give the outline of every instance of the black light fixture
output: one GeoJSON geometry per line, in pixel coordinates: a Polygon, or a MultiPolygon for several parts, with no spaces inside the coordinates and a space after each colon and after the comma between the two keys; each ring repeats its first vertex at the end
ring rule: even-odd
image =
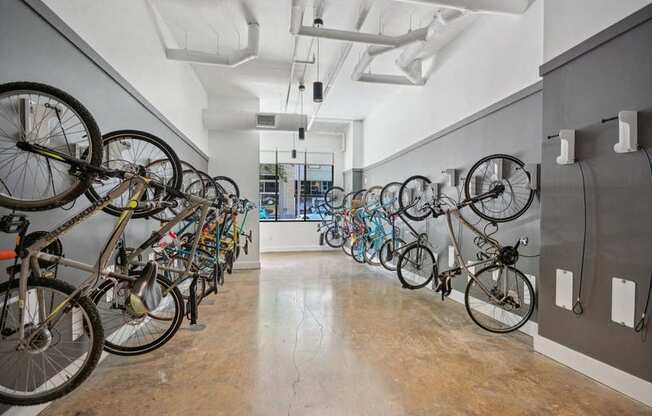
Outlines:
{"type": "MultiPolygon", "coordinates": [[[[323,102],[323,84],[320,80],[319,74],[320,64],[320,43],[319,38],[316,38],[316,47],[317,51],[316,58],[316,63],[317,73],[316,80],[313,84],[313,102],[318,103],[323,102]]],[[[318,28],[323,26],[323,21],[320,17],[313,20],[313,26],[318,28]]]]}
{"type": "Polygon", "coordinates": [[[304,114],[303,107],[303,98],[305,89],[305,85],[302,83],[299,84],[300,98],[300,105],[301,123],[302,123],[298,130],[298,136],[299,140],[305,140],[305,127],[303,124],[303,118],[304,114]]]}

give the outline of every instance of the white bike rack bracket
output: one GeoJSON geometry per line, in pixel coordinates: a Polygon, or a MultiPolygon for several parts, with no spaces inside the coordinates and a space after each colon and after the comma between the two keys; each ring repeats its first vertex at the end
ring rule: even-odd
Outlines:
{"type": "Polygon", "coordinates": [[[446,177],[446,184],[451,187],[456,187],[458,184],[458,180],[457,169],[451,168],[450,169],[446,169],[442,172],[446,177]]]}
{"type": "Polygon", "coordinates": [[[617,153],[626,153],[638,151],[638,140],[637,117],[638,113],[635,111],[621,111],[618,113],[619,131],[618,143],[613,146],[614,151],[617,153]]]}
{"type": "Polygon", "coordinates": [[[524,170],[529,174],[530,182],[529,186],[531,190],[538,190],[539,186],[540,171],[541,165],[540,163],[525,163],[524,170]]]}
{"type": "Polygon", "coordinates": [[[575,130],[568,129],[564,129],[559,131],[560,146],[560,155],[556,159],[556,163],[560,165],[567,165],[575,163],[575,130]]]}

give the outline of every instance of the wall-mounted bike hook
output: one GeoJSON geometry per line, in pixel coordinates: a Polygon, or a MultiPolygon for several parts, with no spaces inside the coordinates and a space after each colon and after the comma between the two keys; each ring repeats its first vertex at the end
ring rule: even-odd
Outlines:
{"type": "Polygon", "coordinates": [[[575,162],[575,130],[568,129],[564,129],[559,131],[557,135],[548,136],[548,140],[555,137],[560,137],[560,155],[556,159],[557,164],[563,165],[574,164],[575,162]]]}
{"type": "Polygon", "coordinates": [[[619,124],[619,134],[618,143],[615,144],[613,148],[616,153],[623,153],[634,152],[638,150],[637,111],[620,111],[617,117],[619,124]]]}

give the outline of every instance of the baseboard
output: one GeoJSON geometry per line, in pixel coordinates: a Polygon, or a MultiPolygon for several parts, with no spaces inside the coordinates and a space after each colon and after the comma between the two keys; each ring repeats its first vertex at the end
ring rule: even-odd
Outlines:
{"type": "MultiPolygon", "coordinates": [[[[538,324],[532,320],[528,320],[522,327],[518,329],[521,332],[534,338],[538,335],[538,324]]],[[[457,290],[452,290],[452,291],[448,298],[462,304],[465,304],[464,297],[464,293],[457,290]]]]}
{"type": "Polygon", "coordinates": [[[611,388],[647,405],[652,407],[652,383],[632,375],[595,359],[541,336],[536,336],[534,339],[534,350],[611,388]]]}
{"type": "Polygon", "coordinates": [[[289,246],[281,247],[261,248],[260,253],[271,253],[294,252],[304,252],[327,251],[337,251],[342,249],[335,249],[328,246],[322,246],[316,245],[318,246],[289,246]]]}
{"type": "Polygon", "coordinates": [[[261,266],[259,261],[237,261],[233,266],[234,270],[247,270],[260,269],[261,266]]]}

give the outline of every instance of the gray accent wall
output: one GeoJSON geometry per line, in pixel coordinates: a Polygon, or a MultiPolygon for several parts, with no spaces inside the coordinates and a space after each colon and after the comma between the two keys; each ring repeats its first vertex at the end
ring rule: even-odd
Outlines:
{"type": "MultiPolygon", "coordinates": [[[[457,187],[445,186],[445,177],[441,172],[446,169],[458,169],[458,178],[463,178],[476,161],[489,154],[504,153],[513,155],[528,163],[539,164],[541,157],[540,137],[541,133],[542,97],[540,84],[535,84],[448,128],[429,137],[401,152],[365,169],[363,186],[367,188],[396,181],[402,182],[412,175],[423,175],[442,185],[441,192],[459,200],[459,192],[464,188],[461,179],[457,187]]],[[[511,223],[501,224],[495,236],[506,244],[514,244],[520,237],[527,236],[530,244],[521,250],[522,254],[539,255],[539,203],[537,195],[532,205],[522,217],[511,223]]],[[[448,270],[448,248],[450,244],[445,217],[416,224],[420,230],[427,230],[438,257],[439,270],[448,270]]],[[[537,277],[539,273],[538,257],[522,257],[517,265],[524,273],[537,277]]],[[[463,231],[461,235],[463,255],[472,261],[477,250],[471,233],[463,231]]],[[[453,284],[455,290],[463,291],[466,285],[466,277],[456,277],[453,284]]],[[[480,219],[468,209],[462,212],[474,225],[480,219]]]]}
{"type": "Polygon", "coordinates": [[[542,207],[541,230],[542,235],[541,282],[539,289],[539,334],[544,337],[648,381],[652,381],[652,349],[649,341],[632,329],[611,321],[611,283],[613,276],[636,282],[635,319],[639,319],[643,310],[652,273],[652,183],[650,168],[643,151],[618,155],[613,149],[618,137],[618,121],[602,123],[602,119],[616,116],[620,110],[639,110],[639,145],[652,152],[652,6],[648,6],[598,35],[565,54],[567,59],[542,66],[543,84],[543,136],[554,135],[561,129],[576,129],[576,158],[582,165],[585,178],[587,210],[587,235],[581,298],[585,312],[580,316],[556,306],[556,269],[573,271],[574,299],[579,295],[584,216],[582,185],[578,164],[562,166],[555,163],[560,148],[559,139],[542,140],[542,207]]]}
{"type": "MultiPolygon", "coordinates": [[[[133,93],[133,87],[128,88],[111,75],[116,70],[100,65],[87,54],[89,46],[73,36],[69,38],[63,34],[73,31],[61,27],[63,23],[55,18],[56,27],[40,15],[25,2],[18,0],[0,1],[0,83],[16,81],[34,81],[48,84],[61,89],[75,97],[93,114],[103,134],[120,129],[133,129],[146,131],[166,140],[180,157],[202,170],[207,170],[207,157],[186,143],[187,139],[161,119],[160,115],[153,111],[151,106],[133,93]]],[[[81,261],[94,262],[98,251],[114,224],[116,218],[100,212],[90,220],[80,225],[62,239],[66,255],[81,261]]],[[[52,227],[89,204],[83,195],[77,201],[74,208],[69,212],[58,210],[28,214],[32,224],[31,230],[42,230],[52,227]]],[[[128,242],[142,241],[156,226],[155,222],[141,219],[130,222],[128,230],[128,242]]],[[[75,282],[80,278],[79,273],[63,269],[61,278],[75,282]]],[[[14,236],[0,235],[0,243],[4,248],[12,243],[14,236]]],[[[5,214],[8,210],[0,209],[0,214],[5,214]]],[[[6,276],[2,271],[0,279],[4,280],[6,276]]]]}

